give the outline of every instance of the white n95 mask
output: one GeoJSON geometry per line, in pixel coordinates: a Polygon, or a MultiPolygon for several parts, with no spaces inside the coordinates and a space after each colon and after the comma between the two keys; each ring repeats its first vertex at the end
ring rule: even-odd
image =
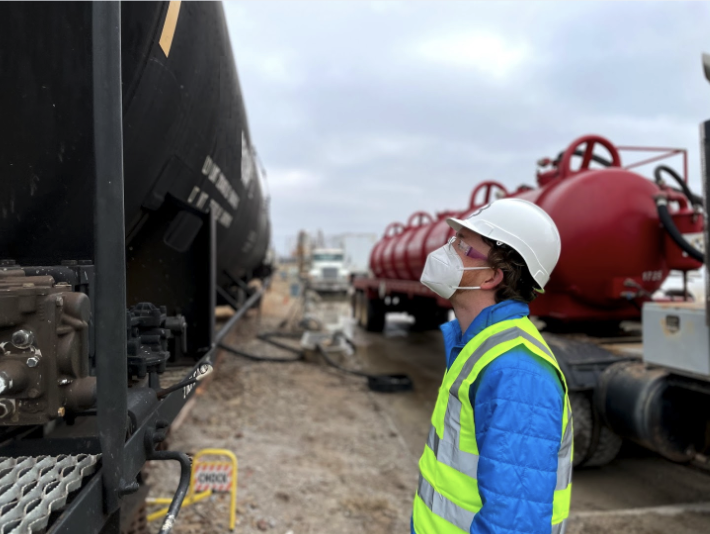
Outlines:
{"type": "Polygon", "coordinates": [[[490,269],[490,267],[464,267],[462,260],[449,243],[433,251],[428,256],[422,274],[419,281],[444,299],[449,299],[454,293],[456,289],[466,289],[471,290],[480,289],[480,286],[472,287],[462,287],[459,285],[463,276],[463,272],[469,270],[481,270],[490,269]]]}

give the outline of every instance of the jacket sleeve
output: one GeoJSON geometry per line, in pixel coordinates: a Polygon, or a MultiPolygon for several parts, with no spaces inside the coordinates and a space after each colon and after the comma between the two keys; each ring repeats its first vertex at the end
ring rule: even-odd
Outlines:
{"type": "Polygon", "coordinates": [[[471,534],[550,533],[554,491],[556,484],[557,456],[561,440],[564,395],[561,384],[554,368],[521,346],[497,358],[485,369],[471,389],[477,442],[479,449],[478,484],[483,506],[476,515],[470,529],[471,534]]]}

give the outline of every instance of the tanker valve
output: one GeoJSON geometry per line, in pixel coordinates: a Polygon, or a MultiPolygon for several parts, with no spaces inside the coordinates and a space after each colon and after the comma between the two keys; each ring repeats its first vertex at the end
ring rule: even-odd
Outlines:
{"type": "Polygon", "coordinates": [[[696,211],[688,208],[687,199],[683,196],[672,191],[667,191],[654,197],[660,222],[665,230],[664,245],[666,260],[670,269],[685,271],[699,269],[703,265],[705,258],[704,251],[697,249],[702,246],[703,219],[698,217],[696,211]],[[669,201],[679,203],[681,208],[671,214],[668,208],[669,201]]]}
{"type": "Polygon", "coordinates": [[[90,301],[86,294],[73,291],[69,284],[56,283],[52,276],[28,276],[21,270],[10,277],[0,270],[0,280],[3,286],[3,297],[0,301],[0,425],[31,425],[44,424],[65,415],[66,411],[85,408],[95,402],[95,378],[89,376],[89,348],[88,325],[90,318],[90,301]]]}

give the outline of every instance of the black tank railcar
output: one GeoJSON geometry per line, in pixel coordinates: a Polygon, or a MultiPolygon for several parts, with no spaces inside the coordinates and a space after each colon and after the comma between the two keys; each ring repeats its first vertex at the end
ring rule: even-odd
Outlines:
{"type": "Polygon", "coordinates": [[[0,531],[18,532],[48,524],[51,532],[117,532],[146,492],[139,475],[146,459],[179,459],[183,475],[163,531],[168,532],[184,495],[189,463],[184,455],[153,450],[192,393],[194,378],[211,363],[215,342],[227,332],[214,333],[214,307],[217,290],[233,303],[256,304],[261,294],[246,286],[251,279],[268,277],[269,218],[221,3],[210,2],[90,3],[0,3],[0,288],[0,461],[4,478],[21,474],[34,491],[20,491],[9,504],[4,493],[0,531]],[[83,484],[59,517],[43,505],[25,502],[40,486],[57,489],[52,472],[61,478],[61,488],[83,484]],[[27,462],[39,466],[40,480],[27,480],[27,462]],[[56,468],[66,460],[61,454],[73,454],[72,469],[56,468]],[[168,359],[175,364],[171,380],[164,379],[168,359]]]}
{"type": "MultiPolygon", "coordinates": [[[[158,273],[129,274],[129,280],[150,277],[151,285],[173,285],[169,278],[163,280],[176,256],[189,249],[198,221],[183,214],[165,243],[163,234],[157,242],[141,238],[142,229],[174,221],[175,211],[183,208],[216,214],[218,282],[222,287],[262,275],[270,231],[266,202],[247,125],[247,119],[221,4],[182,2],[170,46],[165,54],[167,2],[129,2],[121,4],[121,25],[125,215],[129,270],[140,270],[141,247],[159,247],[158,256],[166,255],[158,273]]],[[[11,3],[2,6],[2,39],[0,103],[3,125],[0,129],[0,249],[2,256],[26,265],[49,265],[68,260],[92,260],[93,236],[90,222],[93,182],[88,169],[92,167],[92,87],[79,82],[90,71],[91,42],[86,33],[92,22],[85,6],[75,3],[36,3],[20,7],[11,3]]],[[[129,281],[129,299],[144,298],[135,293],[129,281]]]]}

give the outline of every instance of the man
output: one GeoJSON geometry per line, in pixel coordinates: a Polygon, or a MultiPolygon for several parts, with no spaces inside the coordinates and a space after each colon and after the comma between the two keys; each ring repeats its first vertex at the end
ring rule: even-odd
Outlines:
{"type": "Polygon", "coordinates": [[[447,368],[432,417],[432,426],[419,464],[420,476],[413,507],[412,534],[509,534],[514,533],[563,534],[569,510],[572,466],[572,420],[565,379],[548,346],[528,317],[528,304],[542,291],[560,256],[560,235],[552,219],[539,207],[521,199],[502,199],[484,207],[465,220],[446,219],[457,234],[445,245],[429,255],[420,281],[452,304],[457,319],[441,326],[446,350],[447,368]]]}

